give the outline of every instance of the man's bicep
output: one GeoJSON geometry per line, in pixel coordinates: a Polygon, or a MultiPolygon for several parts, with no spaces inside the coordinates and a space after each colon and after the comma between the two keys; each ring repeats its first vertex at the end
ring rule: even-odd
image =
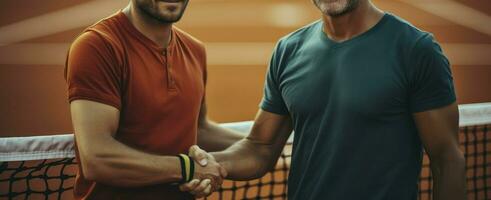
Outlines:
{"type": "Polygon", "coordinates": [[[91,174],[92,171],[90,166],[98,155],[104,154],[104,151],[115,149],[110,146],[115,144],[113,136],[117,129],[119,121],[119,110],[114,107],[93,101],[85,100],[75,100],[70,103],[70,107],[76,142],[80,160],[82,165],[82,170],[87,175],[91,174]]]}
{"type": "Polygon", "coordinates": [[[446,152],[452,151],[458,149],[458,107],[457,103],[453,103],[453,104],[443,107],[413,114],[414,120],[418,129],[419,134],[425,148],[430,157],[437,157],[444,156],[446,152]]]}
{"type": "Polygon", "coordinates": [[[267,145],[277,145],[281,146],[285,144],[290,135],[292,131],[292,124],[291,119],[289,115],[281,115],[266,111],[262,110],[259,110],[250,134],[247,139],[255,143],[267,145]]]}
{"type": "Polygon", "coordinates": [[[102,138],[106,138],[113,137],[117,130],[119,122],[119,110],[114,107],[109,105],[87,100],[75,100],[70,103],[70,107],[71,111],[72,121],[78,146],[83,148],[90,145],[94,145],[94,142],[101,141],[102,138]]]}

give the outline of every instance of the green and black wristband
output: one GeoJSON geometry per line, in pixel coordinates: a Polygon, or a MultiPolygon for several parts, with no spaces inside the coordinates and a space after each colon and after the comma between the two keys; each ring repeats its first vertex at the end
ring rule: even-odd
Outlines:
{"type": "Polygon", "coordinates": [[[190,181],[193,179],[195,167],[194,164],[194,160],[193,162],[192,158],[187,155],[183,154],[179,154],[178,156],[180,161],[181,167],[181,172],[182,178],[181,183],[185,183],[190,181]]]}

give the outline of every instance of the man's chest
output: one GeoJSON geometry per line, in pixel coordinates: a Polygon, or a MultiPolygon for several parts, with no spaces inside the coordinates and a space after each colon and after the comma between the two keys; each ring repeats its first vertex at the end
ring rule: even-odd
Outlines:
{"type": "Polygon", "coordinates": [[[134,112],[141,112],[141,114],[150,113],[168,114],[173,112],[173,110],[190,111],[194,113],[198,111],[204,94],[205,85],[204,84],[204,68],[203,63],[176,52],[172,54],[147,54],[144,56],[138,54],[130,56],[127,62],[126,82],[124,88],[123,105],[134,112]]]}
{"type": "Polygon", "coordinates": [[[327,57],[317,56],[308,56],[303,59],[293,60],[288,63],[281,75],[279,87],[285,102],[290,112],[295,115],[300,115],[307,116],[319,112],[324,112],[328,109],[334,109],[337,111],[349,114],[363,115],[371,117],[376,117],[388,113],[399,113],[405,111],[408,97],[407,85],[398,60],[393,58],[380,56],[376,54],[359,57],[355,57],[348,55],[343,55],[337,56],[335,54],[327,57]]]}

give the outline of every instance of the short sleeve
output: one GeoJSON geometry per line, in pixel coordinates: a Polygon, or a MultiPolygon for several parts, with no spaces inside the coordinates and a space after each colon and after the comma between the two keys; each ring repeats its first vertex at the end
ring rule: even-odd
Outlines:
{"type": "Polygon", "coordinates": [[[105,40],[95,32],[85,32],[77,38],[71,46],[67,57],[66,64],[65,77],[68,89],[68,96],[69,102],[79,99],[90,100],[109,105],[119,109],[121,108],[121,94],[122,70],[118,63],[113,50],[105,40]]]}
{"type": "Polygon", "coordinates": [[[454,89],[453,79],[449,62],[438,43],[434,39],[431,34],[428,34],[417,41],[413,49],[410,58],[410,74],[409,78],[410,82],[410,93],[409,95],[411,112],[416,113],[438,108],[448,105],[456,101],[456,97],[454,89]]]}
{"type": "Polygon", "coordinates": [[[282,56],[283,49],[281,49],[280,42],[276,47],[271,58],[266,77],[264,92],[263,98],[260,105],[260,108],[265,111],[281,115],[288,115],[289,113],[285,103],[282,96],[279,86],[279,67],[282,56]]]}

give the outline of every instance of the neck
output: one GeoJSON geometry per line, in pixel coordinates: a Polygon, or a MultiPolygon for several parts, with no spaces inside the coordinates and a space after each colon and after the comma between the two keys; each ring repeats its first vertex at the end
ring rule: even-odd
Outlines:
{"type": "Polygon", "coordinates": [[[345,41],[350,39],[365,32],[377,24],[382,17],[383,17],[384,13],[373,5],[370,1],[360,1],[358,6],[353,10],[348,13],[340,16],[335,16],[323,15],[324,26],[323,28],[326,35],[333,40],[339,42],[345,41]]]}
{"type": "Polygon", "coordinates": [[[172,23],[162,23],[143,12],[134,5],[130,3],[127,7],[123,9],[123,13],[127,16],[129,20],[136,29],[148,38],[153,41],[160,46],[166,48],[169,44],[171,40],[171,35],[172,23]]]}

